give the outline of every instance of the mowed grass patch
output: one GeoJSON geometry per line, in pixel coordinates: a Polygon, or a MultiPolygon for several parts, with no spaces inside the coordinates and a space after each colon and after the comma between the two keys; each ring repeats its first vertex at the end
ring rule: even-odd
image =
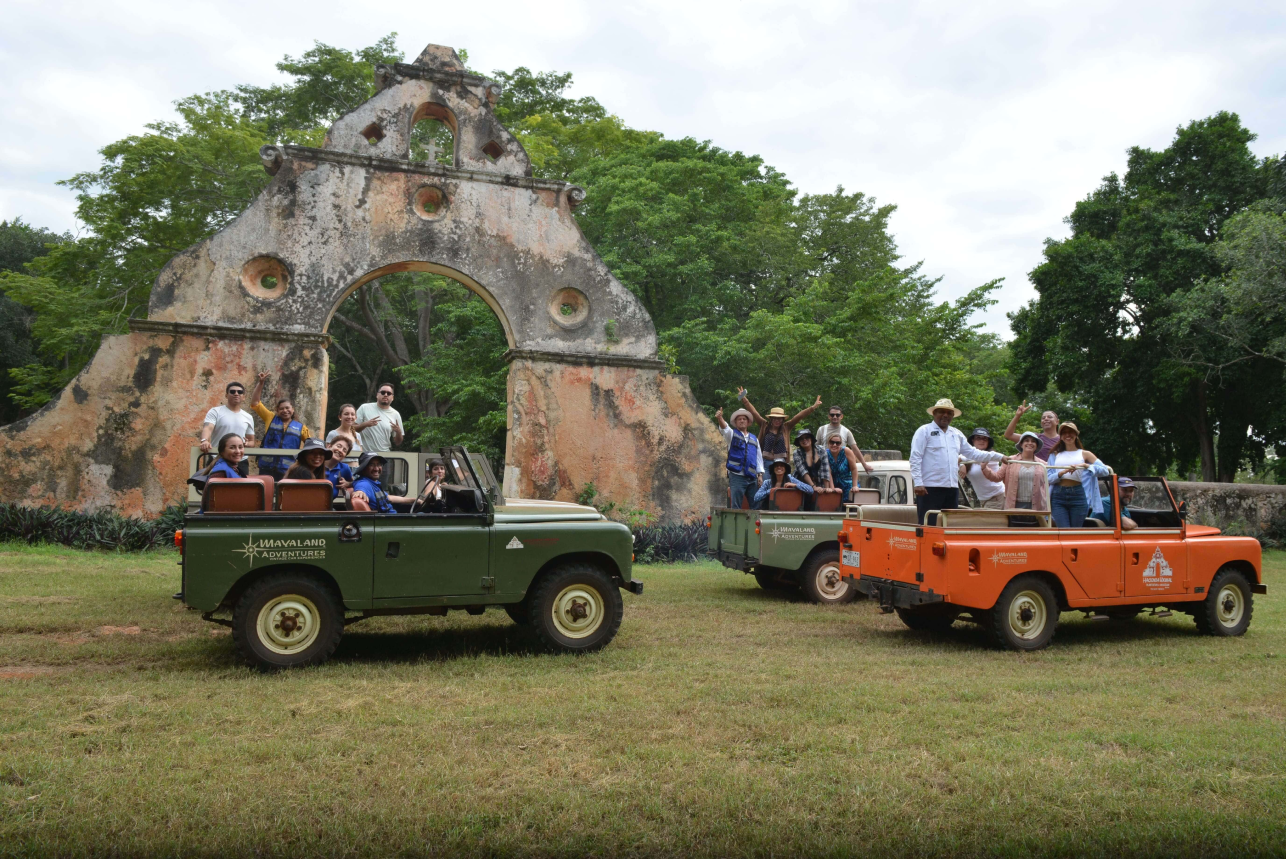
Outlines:
{"type": "Polygon", "coordinates": [[[1187,616],[1103,623],[1067,613],[1051,648],[1032,655],[993,651],[976,628],[962,623],[945,636],[914,633],[866,602],[827,609],[759,589],[751,577],[710,564],[638,568],[647,592],[627,600],[621,634],[603,653],[578,657],[546,655],[502,613],[377,619],[350,626],[332,663],[313,669],[266,676],[241,666],[227,634],[169,599],[179,582],[175,553],[120,555],[0,545],[0,852],[32,855],[59,853],[333,855],[812,855],[1001,854],[1268,855],[1286,853],[1286,671],[1286,613],[1281,606],[1286,554],[1266,555],[1267,597],[1257,598],[1251,631],[1239,640],[1202,637],[1187,616]]]}

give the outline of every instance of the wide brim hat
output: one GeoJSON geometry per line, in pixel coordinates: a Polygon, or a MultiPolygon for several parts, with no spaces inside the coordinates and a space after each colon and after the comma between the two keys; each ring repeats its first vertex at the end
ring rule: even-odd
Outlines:
{"type": "Polygon", "coordinates": [[[962,413],[953,403],[950,399],[944,398],[938,401],[935,405],[927,409],[928,415],[933,416],[934,412],[941,409],[948,409],[952,411],[954,417],[959,417],[962,413]]]}
{"type": "Polygon", "coordinates": [[[362,475],[370,464],[378,459],[381,463],[387,462],[386,458],[375,452],[365,452],[360,455],[357,470],[357,475],[362,475]]]}
{"type": "Polygon", "coordinates": [[[769,463],[768,470],[770,472],[779,464],[780,464],[786,467],[788,471],[791,469],[791,465],[789,461],[782,457],[776,457],[769,463]]]}
{"type": "Polygon", "coordinates": [[[1024,431],[1019,437],[1016,443],[1018,450],[1021,451],[1024,440],[1030,438],[1036,442],[1038,451],[1040,449],[1042,442],[1040,436],[1036,433],[1032,431],[1024,431]]]}
{"type": "Polygon", "coordinates": [[[1069,429],[1079,437],[1079,430],[1075,423],[1068,421],[1061,422],[1058,427],[1058,433],[1061,434],[1065,428],[1069,429]]]}
{"type": "Polygon", "coordinates": [[[786,419],[788,416],[782,408],[778,407],[773,407],[766,416],[768,419],[779,418],[786,419]]]}
{"type": "Polygon", "coordinates": [[[982,427],[977,427],[966,439],[972,444],[974,438],[985,438],[994,443],[994,440],[987,429],[982,427]]]}
{"type": "Polygon", "coordinates": [[[753,420],[753,417],[749,411],[745,409],[736,409],[731,416],[728,423],[735,423],[736,417],[744,415],[749,420],[753,420]]]}
{"type": "Polygon", "coordinates": [[[320,440],[313,438],[306,439],[294,459],[298,462],[302,461],[303,456],[309,452],[316,451],[325,454],[328,459],[331,455],[331,451],[320,440]]]}
{"type": "Polygon", "coordinates": [[[816,442],[816,438],[813,432],[807,428],[802,428],[796,432],[795,437],[796,444],[803,437],[807,437],[816,442]]]}

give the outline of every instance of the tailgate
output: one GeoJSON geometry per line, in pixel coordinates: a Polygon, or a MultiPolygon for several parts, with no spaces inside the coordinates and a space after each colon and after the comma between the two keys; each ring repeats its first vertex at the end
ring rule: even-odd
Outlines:
{"type": "Polygon", "coordinates": [[[712,514],[710,533],[709,548],[724,565],[736,569],[745,569],[758,561],[759,535],[755,533],[757,511],[746,511],[726,509],[715,509],[712,514]]]}
{"type": "Polygon", "coordinates": [[[843,575],[858,578],[857,574],[911,584],[917,583],[917,575],[922,572],[921,553],[923,529],[916,526],[846,520],[847,531],[852,550],[857,552],[860,557],[860,567],[850,573],[848,568],[843,569],[843,575]]]}

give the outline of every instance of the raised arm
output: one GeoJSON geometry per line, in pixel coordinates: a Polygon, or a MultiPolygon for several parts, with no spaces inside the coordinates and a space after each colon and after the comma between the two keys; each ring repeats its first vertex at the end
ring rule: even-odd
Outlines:
{"type": "Polygon", "coordinates": [[[1020,407],[1016,410],[1013,417],[1003,433],[1004,438],[1012,442],[1017,443],[1020,437],[1016,431],[1020,418],[1028,411],[1032,408],[1024,400],[1020,407]]]}
{"type": "Polygon", "coordinates": [[[785,422],[785,428],[790,429],[794,427],[797,423],[818,409],[822,403],[822,398],[818,395],[814,404],[810,407],[804,409],[785,422]]]}
{"type": "Polygon", "coordinates": [[[261,372],[256,375],[256,380],[251,399],[251,409],[257,411],[255,407],[261,405],[261,396],[263,389],[270,374],[266,372],[261,372]]]}
{"type": "Polygon", "coordinates": [[[753,419],[759,426],[759,434],[761,435],[764,429],[767,425],[767,422],[748,399],[746,395],[746,389],[743,387],[738,387],[738,398],[741,403],[750,413],[753,419]]]}
{"type": "Polygon", "coordinates": [[[729,428],[723,416],[723,408],[721,407],[716,410],[715,419],[717,424],[721,430],[729,428]]]}

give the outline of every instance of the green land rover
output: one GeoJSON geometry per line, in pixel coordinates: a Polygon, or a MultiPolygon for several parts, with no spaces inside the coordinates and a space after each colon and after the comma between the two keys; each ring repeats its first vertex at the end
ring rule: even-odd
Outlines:
{"type": "Polygon", "coordinates": [[[403,614],[445,614],[453,608],[480,615],[488,606],[501,606],[517,624],[530,625],[546,647],[557,651],[584,652],[600,649],[612,640],[623,617],[622,589],[641,594],[643,584],[631,578],[633,538],[627,526],[608,520],[593,508],[562,502],[505,499],[486,458],[451,446],[440,451],[448,469],[447,513],[422,513],[423,497],[407,513],[396,515],[333,509],[327,494],[307,485],[236,480],[206,488],[203,511],[188,515],[175,540],[182,552],[182,601],[205,619],[230,626],[238,649],[250,663],[267,669],[322,663],[335,651],[345,625],[373,616],[403,614]]]}

